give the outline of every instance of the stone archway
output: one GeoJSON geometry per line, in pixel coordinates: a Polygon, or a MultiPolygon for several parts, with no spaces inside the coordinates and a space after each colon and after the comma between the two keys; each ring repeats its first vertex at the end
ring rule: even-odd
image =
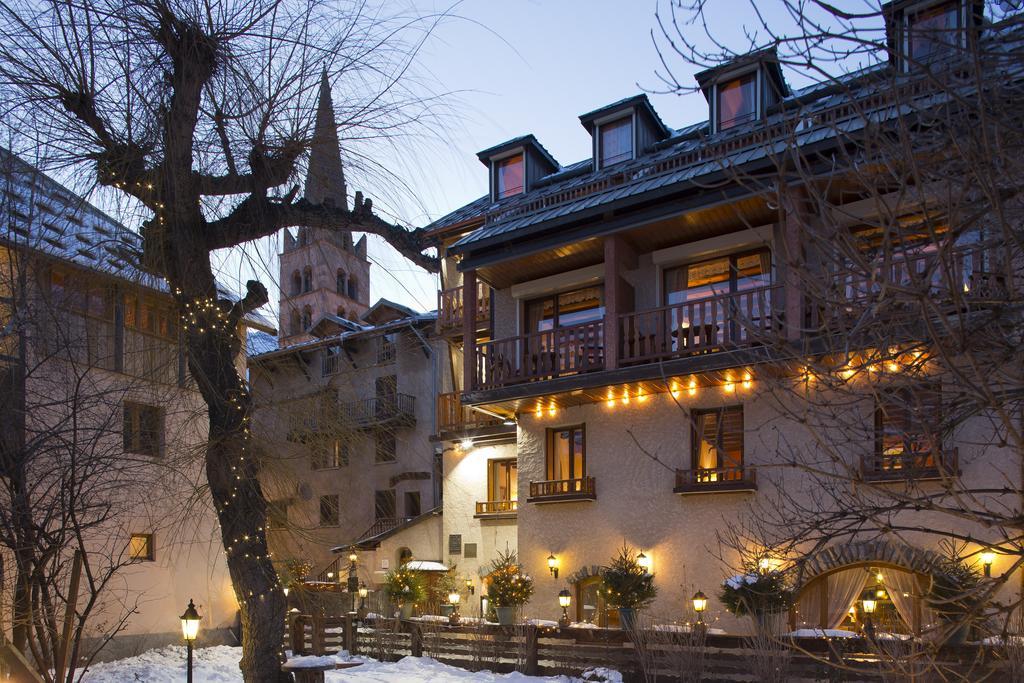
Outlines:
{"type": "MultiPolygon", "coordinates": [[[[896,606],[902,610],[894,623],[900,623],[918,635],[927,624],[927,609],[922,595],[927,592],[927,585],[943,559],[937,553],[900,543],[877,540],[856,542],[828,547],[798,562],[795,590],[798,597],[790,616],[791,626],[796,627],[798,609],[808,610],[802,604],[806,601],[820,610],[816,616],[819,627],[835,628],[842,610],[840,603],[844,604],[850,594],[843,595],[842,588],[832,588],[833,579],[841,584],[857,578],[850,570],[865,569],[880,572],[876,588],[888,590],[878,594],[888,601],[893,595],[889,581],[908,582],[911,586],[894,595],[903,595],[903,601],[896,597],[891,600],[901,602],[896,606]],[[895,570],[882,586],[884,569],[895,570]],[[835,621],[830,625],[825,623],[829,610],[835,621]]],[[[801,614],[813,624],[816,619],[808,614],[801,614]]]]}

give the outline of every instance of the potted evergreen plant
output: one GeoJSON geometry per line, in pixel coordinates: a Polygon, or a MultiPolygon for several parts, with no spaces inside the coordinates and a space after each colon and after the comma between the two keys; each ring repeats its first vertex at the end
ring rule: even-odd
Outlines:
{"type": "Polygon", "coordinates": [[[931,581],[927,595],[927,602],[942,624],[947,635],[945,642],[949,644],[962,644],[966,639],[970,629],[972,613],[976,611],[979,603],[978,590],[982,582],[981,574],[975,566],[970,566],[960,560],[955,552],[946,556],[933,567],[931,574],[931,581]]]}
{"type": "Polygon", "coordinates": [[[425,583],[419,572],[407,568],[403,565],[387,573],[384,582],[384,588],[390,599],[399,605],[401,619],[407,619],[411,618],[415,604],[422,601],[426,595],[425,583]]]}
{"type": "Polygon", "coordinates": [[[510,550],[503,553],[499,552],[498,557],[492,561],[491,570],[488,576],[488,598],[489,604],[494,610],[499,625],[512,625],[515,608],[522,606],[531,598],[534,588],[532,578],[524,573],[517,560],[516,553],[510,550]]]}
{"type": "Polygon", "coordinates": [[[619,611],[620,625],[623,630],[630,630],[635,626],[636,611],[649,605],[657,595],[657,590],[654,584],[654,575],[650,573],[638,562],[637,557],[630,548],[624,545],[609,565],[603,569],[600,592],[606,603],[619,611]]]}
{"type": "Polygon", "coordinates": [[[786,574],[779,570],[750,570],[742,574],[725,579],[719,598],[726,610],[737,616],[751,616],[755,623],[759,632],[763,632],[768,617],[785,611],[792,605],[793,593],[788,584],[786,574]]]}
{"type": "Polygon", "coordinates": [[[448,602],[448,596],[454,592],[460,592],[461,587],[456,576],[456,567],[454,564],[447,572],[440,573],[430,590],[433,599],[439,607],[439,611],[442,616],[450,617],[454,611],[455,607],[448,602]]]}

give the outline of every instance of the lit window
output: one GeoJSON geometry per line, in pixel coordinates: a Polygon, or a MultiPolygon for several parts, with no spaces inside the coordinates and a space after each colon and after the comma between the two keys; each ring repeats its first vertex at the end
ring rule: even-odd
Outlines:
{"type": "Polygon", "coordinates": [[[510,503],[518,500],[517,489],[518,480],[517,465],[517,459],[498,459],[488,461],[488,500],[495,502],[503,502],[510,503]]]}
{"type": "Polygon", "coordinates": [[[524,189],[525,174],[523,153],[515,155],[495,162],[495,171],[496,197],[500,199],[522,193],[524,189]]]}
{"type": "Polygon", "coordinates": [[[925,63],[950,54],[960,45],[961,38],[960,27],[960,2],[947,2],[907,15],[907,57],[914,63],[925,63]]]}
{"type": "Polygon", "coordinates": [[[757,115],[756,90],[756,74],[750,74],[728,81],[717,86],[718,96],[717,106],[718,130],[725,130],[754,120],[757,115]]]}
{"type": "Polygon", "coordinates": [[[939,386],[922,384],[911,386],[895,387],[880,393],[876,403],[875,420],[875,433],[876,469],[885,470],[899,469],[912,463],[921,468],[935,466],[934,452],[939,450],[941,439],[937,430],[940,414],[941,396],[939,386]]]}
{"type": "Polygon", "coordinates": [[[628,116],[621,119],[604,124],[599,125],[599,149],[600,167],[604,167],[633,158],[633,132],[632,117],[628,116]]]}
{"type": "Polygon", "coordinates": [[[153,534],[132,534],[130,539],[129,548],[129,556],[131,560],[142,561],[155,561],[155,556],[153,538],[153,534]]]}

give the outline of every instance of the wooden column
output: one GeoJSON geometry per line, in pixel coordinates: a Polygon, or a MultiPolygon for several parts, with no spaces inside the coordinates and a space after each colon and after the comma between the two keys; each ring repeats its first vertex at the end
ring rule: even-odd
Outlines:
{"type": "Polygon", "coordinates": [[[633,311],[635,306],[634,289],[623,277],[623,271],[636,268],[637,260],[635,251],[621,235],[611,235],[604,242],[604,259],[605,303],[604,356],[605,370],[617,369],[620,353],[619,315],[633,311]]]}
{"type": "Polygon", "coordinates": [[[476,338],[477,300],[477,276],[474,269],[463,274],[463,390],[467,392],[472,391],[476,388],[476,338]]]}
{"type": "Polygon", "coordinates": [[[804,226],[809,218],[807,210],[805,192],[799,188],[784,188],[780,209],[783,214],[781,223],[782,231],[781,247],[778,259],[783,268],[784,300],[782,309],[784,313],[784,338],[788,341],[798,341],[802,336],[804,315],[802,273],[806,266],[803,250],[803,240],[804,226]]]}

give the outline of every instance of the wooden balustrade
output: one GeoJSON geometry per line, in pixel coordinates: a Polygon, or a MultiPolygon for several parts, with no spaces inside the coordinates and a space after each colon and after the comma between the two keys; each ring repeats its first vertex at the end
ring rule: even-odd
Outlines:
{"type": "Polygon", "coordinates": [[[594,477],[588,476],[579,478],[559,480],[549,480],[530,482],[530,495],[527,502],[538,502],[536,503],[582,500],[596,500],[596,487],[594,477]]]}
{"type": "Polygon", "coordinates": [[[762,342],[766,336],[777,333],[778,312],[773,317],[772,306],[773,295],[782,288],[767,286],[719,295],[643,311],[626,313],[619,317],[620,361],[622,365],[656,362],[664,359],[748,346],[762,342]]]}
{"type": "Polygon", "coordinates": [[[476,389],[485,389],[570,375],[604,369],[604,321],[593,321],[587,323],[526,334],[482,343],[477,346],[476,363],[476,389]]]}
{"type": "Polygon", "coordinates": [[[757,490],[756,479],[756,470],[749,467],[726,467],[722,468],[696,468],[676,471],[675,493],[684,494],[711,492],[732,492],[753,491],[757,490]]]}
{"type": "MultiPolygon", "coordinates": [[[[438,291],[438,328],[441,333],[458,333],[462,330],[464,315],[464,307],[463,286],[438,291]]],[[[490,323],[491,297],[491,289],[486,283],[477,282],[477,302],[476,319],[478,328],[486,327],[490,323]]]]}
{"type": "Polygon", "coordinates": [[[504,515],[517,513],[518,505],[518,500],[498,500],[494,501],[480,501],[476,502],[476,516],[495,515],[504,515]]]}
{"type": "Polygon", "coordinates": [[[503,424],[501,419],[471,409],[463,405],[458,392],[438,394],[436,420],[436,433],[455,432],[497,426],[503,424]]]}
{"type": "Polygon", "coordinates": [[[946,477],[955,476],[959,473],[958,460],[958,450],[954,448],[950,450],[896,453],[892,454],[873,454],[862,458],[861,463],[862,476],[869,481],[940,479],[946,477]]]}

